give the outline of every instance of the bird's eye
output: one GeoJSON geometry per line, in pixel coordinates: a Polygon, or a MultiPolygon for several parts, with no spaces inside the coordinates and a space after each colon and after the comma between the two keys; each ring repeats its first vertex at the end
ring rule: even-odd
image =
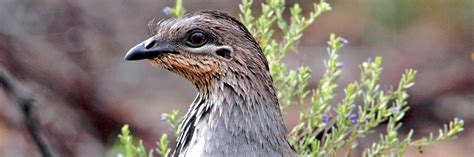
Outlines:
{"type": "Polygon", "coordinates": [[[202,46],[207,43],[207,38],[204,33],[203,33],[199,31],[195,31],[197,32],[193,32],[190,36],[189,34],[187,41],[186,42],[188,46],[193,47],[198,47],[202,46]]]}

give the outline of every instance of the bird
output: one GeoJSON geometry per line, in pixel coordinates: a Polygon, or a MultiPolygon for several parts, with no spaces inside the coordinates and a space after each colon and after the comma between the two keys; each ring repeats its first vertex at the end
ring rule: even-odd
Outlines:
{"type": "Polygon", "coordinates": [[[153,66],[168,70],[191,82],[197,91],[197,95],[187,111],[181,124],[173,157],[231,157],[235,156],[242,157],[292,157],[297,155],[287,138],[287,132],[279,105],[277,95],[270,72],[268,62],[256,40],[244,25],[229,14],[218,11],[205,10],[185,14],[181,17],[162,20],[158,22],[152,22],[148,25],[152,31],[152,36],[130,49],[125,56],[125,60],[148,60],[153,66]]]}

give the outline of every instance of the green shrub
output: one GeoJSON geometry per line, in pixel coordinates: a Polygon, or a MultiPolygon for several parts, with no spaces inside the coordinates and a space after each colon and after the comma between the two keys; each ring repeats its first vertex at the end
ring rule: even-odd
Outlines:
{"type": "MultiPolygon", "coordinates": [[[[399,85],[395,88],[383,90],[378,83],[382,70],[381,66],[382,57],[377,57],[373,60],[369,59],[360,66],[361,71],[360,79],[349,84],[344,88],[345,95],[340,101],[334,100],[335,91],[338,86],[336,82],[341,73],[342,64],[339,60],[339,51],[348,41],[332,34],[329,39],[327,51],[329,57],[324,63],[326,71],[316,88],[310,90],[308,81],[311,75],[311,70],[303,65],[296,70],[289,69],[282,61],[286,54],[294,49],[295,44],[302,36],[304,30],[322,14],[331,10],[330,5],[324,1],[314,3],[313,9],[308,16],[303,16],[301,7],[296,3],[290,9],[291,17],[289,22],[282,17],[285,9],[285,0],[267,0],[261,4],[261,15],[254,16],[251,9],[252,0],[242,0],[240,7],[240,20],[245,25],[258,41],[269,62],[270,70],[275,85],[278,91],[278,98],[283,111],[290,107],[297,107],[301,109],[298,123],[291,131],[289,135],[289,141],[293,145],[299,156],[334,156],[338,153],[342,153],[347,156],[351,156],[351,151],[358,146],[358,139],[363,138],[374,132],[374,128],[386,122],[386,131],[380,134],[380,140],[368,148],[364,148],[362,156],[402,156],[408,146],[419,150],[423,148],[454,137],[463,130],[463,121],[456,118],[441,129],[436,137],[432,134],[427,137],[415,140],[412,139],[412,129],[405,138],[399,137],[397,131],[403,125],[399,121],[403,118],[408,109],[407,102],[408,95],[406,90],[414,85],[415,70],[409,69],[402,75],[399,85]],[[272,35],[279,30],[283,35],[282,39],[277,39],[272,35]],[[363,102],[360,106],[355,103],[359,100],[363,102]],[[322,133],[321,140],[315,137],[322,133]],[[338,105],[330,105],[334,103],[338,105]]],[[[147,153],[140,141],[138,145],[133,139],[126,124],[119,136],[121,144],[120,155],[128,157],[138,156],[142,157],[153,156],[154,150],[161,156],[169,156],[171,151],[168,145],[168,135],[164,133],[157,143],[157,148],[151,150],[147,153]]],[[[180,119],[176,110],[169,114],[163,114],[162,118],[170,125],[176,136],[180,119]]],[[[184,10],[181,0],[177,0],[176,6],[172,8],[165,8],[165,12],[172,16],[178,17],[184,15],[184,10]]]]}

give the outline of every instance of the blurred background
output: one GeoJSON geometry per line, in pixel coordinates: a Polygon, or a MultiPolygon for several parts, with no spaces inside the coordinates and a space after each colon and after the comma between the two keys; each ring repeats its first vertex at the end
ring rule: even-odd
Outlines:
{"type": "MultiPolygon", "coordinates": [[[[147,148],[151,148],[162,133],[171,131],[164,122],[160,121],[160,114],[175,109],[180,109],[180,115],[184,114],[196,93],[191,84],[167,71],[153,68],[146,61],[130,62],[122,61],[126,51],[149,36],[147,24],[153,18],[167,18],[162,9],[175,4],[174,0],[0,0],[0,65],[6,69],[34,94],[35,102],[34,112],[39,116],[40,127],[47,141],[59,156],[111,156],[110,149],[117,141],[116,137],[124,123],[130,124],[133,134],[143,140],[147,148]]],[[[308,28],[298,46],[298,53],[290,53],[284,62],[293,68],[302,65],[310,66],[313,70],[312,86],[316,85],[323,72],[323,61],[327,56],[325,51],[326,41],[331,32],[347,38],[350,42],[341,52],[344,69],[339,82],[341,87],[359,77],[359,63],[379,55],[385,59],[382,65],[384,69],[380,83],[385,87],[396,86],[405,69],[414,68],[418,70],[415,87],[410,90],[409,104],[411,108],[404,120],[404,134],[411,128],[415,129],[415,137],[426,135],[431,131],[436,132],[442,125],[455,117],[465,119],[465,130],[458,139],[428,148],[421,154],[411,148],[405,156],[470,156],[474,151],[474,0],[398,0],[394,1],[372,0],[330,0],[333,11],[322,15],[315,24],[308,28]]],[[[16,104],[4,91],[0,89],[0,157],[40,156],[23,123],[23,117],[16,104]]],[[[184,7],[190,12],[205,9],[225,11],[237,17],[239,13],[238,5],[240,1],[232,0],[184,0],[184,7]]],[[[288,0],[288,7],[297,1],[307,13],[312,9],[311,0],[288,0]]],[[[289,129],[296,123],[298,116],[295,111],[284,114],[289,129]]],[[[362,147],[376,140],[378,135],[362,140],[362,147]]],[[[260,1],[256,1],[254,7],[258,13],[260,1]]]]}

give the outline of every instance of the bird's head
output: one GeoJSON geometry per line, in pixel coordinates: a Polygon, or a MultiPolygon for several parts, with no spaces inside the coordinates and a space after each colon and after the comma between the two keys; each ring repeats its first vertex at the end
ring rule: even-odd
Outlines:
{"type": "Polygon", "coordinates": [[[153,31],[153,36],[130,49],[124,58],[127,60],[137,60],[148,59],[154,65],[171,71],[189,80],[197,86],[208,85],[216,80],[220,80],[232,75],[232,77],[258,77],[269,77],[267,61],[263,55],[261,49],[244,25],[227,14],[215,11],[201,11],[188,14],[180,18],[164,20],[156,23],[151,22],[150,27],[153,31]]]}

